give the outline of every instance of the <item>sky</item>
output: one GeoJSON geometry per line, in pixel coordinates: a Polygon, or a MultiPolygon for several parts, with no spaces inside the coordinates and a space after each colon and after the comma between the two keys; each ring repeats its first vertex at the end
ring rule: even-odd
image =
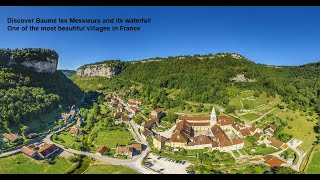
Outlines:
{"type": "MultiPolygon", "coordinates": [[[[75,69],[84,64],[113,59],[118,59],[126,61],[137,60],[155,57],[161,57],[228,52],[238,53],[255,62],[271,65],[299,65],[312,62],[320,61],[320,7],[290,7],[282,6],[278,7],[214,6],[206,7],[174,6],[170,7],[162,6],[105,7],[83,6],[71,7],[47,7],[43,6],[11,7],[0,7],[0,48],[47,48],[55,50],[59,55],[58,69],[75,69]],[[8,25],[7,18],[115,18],[152,18],[151,24],[127,25],[123,26],[141,26],[141,31],[135,32],[70,32],[14,32],[6,30],[8,25]]],[[[98,26],[108,26],[108,24],[92,24],[98,26]]],[[[71,26],[76,24],[64,24],[60,26],[71,26]]]]}

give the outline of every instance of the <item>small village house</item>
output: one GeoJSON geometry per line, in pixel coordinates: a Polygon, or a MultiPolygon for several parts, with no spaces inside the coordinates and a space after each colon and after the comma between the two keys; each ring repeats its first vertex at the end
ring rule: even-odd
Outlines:
{"type": "Polygon", "coordinates": [[[165,143],[167,140],[168,139],[158,134],[152,137],[153,141],[153,145],[156,149],[161,150],[165,145],[165,143]]]}
{"type": "Polygon", "coordinates": [[[78,119],[76,123],[76,126],[79,127],[81,127],[83,120],[83,118],[82,117],[78,118],[78,119]]]}
{"type": "Polygon", "coordinates": [[[264,162],[271,167],[277,167],[282,166],[286,164],[286,162],[274,156],[270,155],[267,155],[263,157],[264,162]]]}
{"type": "Polygon", "coordinates": [[[121,155],[127,156],[128,158],[132,158],[133,156],[134,148],[125,146],[118,146],[116,149],[116,154],[121,155]]]}
{"type": "Polygon", "coordinates": [[[277,149],[281,149],[279,148],[283,149],[285,149],[289,146],[287,144],[281,141],[276,139],[277,138],[270,137],[266,140],[269,140],[267,141],[269,145],[275,147],[277,149]]]}
{"type": "Polygon", "coordinates": [[[69,131],[71,134],[71,135],[75,136],[79,134],[80,132],[80,130],[76,127],[74,126],[70,128],[69,131]]]}
{"type": "Polygon", "coordinates": [[[147,128],[143,128],[145,129],[143,130],[141,136],[142,134],[142,138],[146,141],[149,141],[151,138],[152,140],[153,132],[147,128]]]}
{"type": "Polygon", "coordinates": [[[20,149],[22,153],[23,153],[32,158],[34,158],[38,155],[37,154],[36,146],[32,144],[33,145],[25,146],[24,146],[20,149]]]}
{"type": "Polygon", "coordinates": [[[58,147],[54,144],[45,144],[43,147],[38,150],[38,155],[43,159],[45,159],[52,155],[60,149],[59,147],[58,147]]]}
{"type": "Polygon", "coordinates": [[[143,148],[142,144],[140,143],[133,143],[135,144],[127,145],[127,147],[132,148],[133,148],[136,153],[140,154],[142,152],[143,148]]]}
{"type": "Polygon", "coordinates": [[[131,111],[134,116],[138,114],[139,112],[139,110],[138,109],[134,107],[130,107],[130,109],[129,107],[130,113],[131,111]]]}
{"type": "Polygon", "coordinates": [[[101,156],[110,151],[110,148],[106,147],[107,146],[104,146],[100,147],[100,148],[96,150],[96,154],[101,155],[101,156]]]}
{"type": "Polygon", "coordinates": [[[21,139],[21,137],[19,135],[11,133],[10,134],[4,133],[6,134],[3,134],[5,140],[12,142],[15,142],[21,139]]]}
{"type": "Polygon", "coordinates": [[[162,109],[161,108],[157,108],[151,111],[151,116],[156,118],[159,119],[161,118],[162,114],[162,109]]]}

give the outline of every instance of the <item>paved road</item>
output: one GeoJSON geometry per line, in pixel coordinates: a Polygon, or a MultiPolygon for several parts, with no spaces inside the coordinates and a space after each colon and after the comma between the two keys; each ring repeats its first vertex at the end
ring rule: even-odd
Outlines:
{"type": "Polygon", "coordinates": [[[65,147],[52,141],[51,141],[50,137],[54,134],[52,133],[51,132],[44,140],[44,142],[57,145],[57,146],[61,148],[65,151],[76,154],[81,155],[89,156],[94,158],[100,161],[116,165],[122,165],[132,169],[143,174],[156,174],[155,172],[142,167],[141,163],[143,158],[147,155],[147,147],[140,155],[136,156],[135,156],[131,159],[118,159],[100,155],[88,152],[80,151],[69,148],[65,148],[65,147]]]}
{"type": "MultiPolygon", "coordinates": [[[[65,124],[58,128],[50,132],[44,137],[36,139],[31,142],[27,143],[28,144],[34,143],[42,141],[47,143],[54,144],[66,151],[72,153],[80,155],[84,155],[92,157],[101,161],[104,162],[111,163],[109,164],[121,165],[125,166],[143,174],[159,174],[151,170],[147,169],[142,166],[142,162],[143,158],[147,155],[148,151],[148,147],[146,146],[147,142],[143,139],[138,131],[138,127],[133,121],[129,121],[134,131],[137,135],[140,140],[141,143],[144,144],[144,149],[140,155],[135,156],[131,159],[117,159],[109,157],[103,156],[88,152],[73,150],[75,149],[66,148],[63,146],[52,141],[51,140],[51,136],[56,133],[61,131],[68,127],[74,120],[78,112],[78,110],[77,110],[74,116],[69,119],[66,124],[65,124]]],[[[0,155],[0,157],[14,154],[20,151],[21,146],[14,149],[10,151],[4,153],[0,155]]],[[[124,106],[128,108],[126,104],[124,106]]]]}
{"type": "Polygon", "coordinates": [[[170,138],[173,133],[174,129],[175,131],[176,125],[176,124],[168,130],[161,132],[160,132],[153,130],[154,132],[161,135],[162,136],[167,137],[165,138],[170,138]]]}
{"type": "Polygon", "coordinates": [[[305,154],[304,154],[299,150],[295,148],[291,147],[288,147],[295,152],[298,156],[298,163],[297,161],[296,165],[293,165],[290,167],[297,171],[300,171],[300,167],[301,165],[305,154]]]}
{"type": "Polygon", "coordinates": [[[0,157],[3,157],[11,155],[18,153],[23,146],[26,146],[32,144],[37,143],[42,141],[49,136],[51,137],[50,134],[52,135],[52,133],[56,133],[63,130],[64,129],[70,125],[74,120],[79,111],[78,107],[75,112],[74,116],[70,117],[66,124],[61,125],[61,126],[56,128],[56,129],[49,131],[40,137],[33,140],[27,143],[21,145],[15,148],[1,154],[0,153],[0,157]]]}

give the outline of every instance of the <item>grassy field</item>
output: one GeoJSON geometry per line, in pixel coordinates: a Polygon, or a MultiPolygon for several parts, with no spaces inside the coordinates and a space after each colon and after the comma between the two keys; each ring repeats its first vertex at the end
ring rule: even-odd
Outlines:
{"type": "Polygon", "coordinates": [[[0,158],[0,174],[62,174],[66,172],[74,167],[72,163],[63,158],[56,158],[55,160],[55,164],[51,165],[42,160],[35,160],[21,153],[15,155],[4,158],[0,158]]]}
{"type": "Polygon", "coordinates": [[[80,150],[81,142],[80,143],[82,136],[83,135],[79,135],[75,137],[72,136],[70,132],[66,132],[64,131],[57,135],[58,139],[59,140],[57,140],[53,138],[53,141],[64,146],[78,150],[80,150]],[[75,139],[76,137],[79,141],[80,142],[76,142],[75,139]]]}
{"type": "Polygon", "coordinates": [[[320,174],[320,147],[318,144],[318,147],[317,145],[312,153],[312,157],[311,162],[310,161],[306,170],[306,173],[311,174],[320,174]]]}
{"type": "Polygon", "coordinates": [[[268,148],[263,148],[258,150],[253,153],[253,154],[258,155],[265,155],[273,153],[278,151],[278,150],[272,147],[266,147],[268,148]]]}
{"type": "Polygon", "coordinates": [[[241,93],[235,97],[230,99],[229,105],[234,105],[238,111],[244,109],[241,104],[242,101],[243,106],[247,105],[249,110],[253,110],[259,113],[263,113],[263,114],[269,111],[279,103],[281,103],[281,100],[279,96],[274,97],[276,98],[271,97],[267,97],[266,94],[263,93],[258,96],[260,97],[254,97],[254,91],[246,91],[241,93]]]}
{"type": "Polygon", "coordinates": [[[253,91],[246,91],[241,93],[235,97],[230,99],[229,105],[234,105],[239,112],[240,108],[241,110],[242,108],[240,101],[241,100],[244,98],[252,97],[254,93],[253,91]]]}
{"type": "Polygon", "coordinates": [[[294,138],[298,139],[303,141],[303,143],[297,147],[301,150],[305,152],[306,152],[310,150],[312,146],[312,143],[316,140],[315,135],[316,137],[316,134],[313,129],[316,123],[316,121],[315,117],[307,116],[301,116],[299,111],[295,112],[291,110],[286,111],[288,112],[280,112],[277,116],[288,123],[288,126],[281,132],[285,133],[292,134],[294,138]],[[313,119],[313,121],[307,121],[307,119],[313,119]],[[290,120],[290,118],[293,118],[293,121],[290,120]],[[291,129],[288,128],[291,127],[291,129]]]}
{"type": "Polygon", "coordinates": [[[97,147],[106,146],[112,148],[116,147],[116,144],[121,145],[126,145],[131,142],[130,140],[132,137],[131,133],[128,131],[123,129],[123,130],[104,131],[99,132],[97,138],[94,139],[93,144],[97,147]]]}
{"type": "Polygon", "coordinates": [[[245,104],[250,108],[248,108],[249,110],[254,109],[259,106],[265,104],[269,103],[268,102],[268,98],[269,99],[265,94],[263,94],[258,97],[254,97],[246,99],[243,99],[242,102],[244,106],[245,104]]]}
{"type": "Polygon", "coordinates": [[[118,165],[114,165],[98,164],[100,165],[96,165],[90,166],[84,174],[137,174],[139,173],[135,171],[123,166],[118,165]]]}
{"type": "Polygon", "coordinates": [[[248,113],[246,114],[242,116],[240,116],[250,121],[254,120],[260,117],[261,117],[261,115],[254,113],[248,113]]]}

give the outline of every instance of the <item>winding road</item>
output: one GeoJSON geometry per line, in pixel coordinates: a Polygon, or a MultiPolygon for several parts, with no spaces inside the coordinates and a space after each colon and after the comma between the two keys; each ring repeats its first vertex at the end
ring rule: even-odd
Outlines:
{"type": "MultiPolygon", "coordinates": [[[[119,165],[125,166],[138,172],[144,174],[158,174],[157,172],[153,171],[142,166],[142,161],[144,157],[148,154],[148,147],[146,146],[147,142],[143,139],[138,131],[138,127],[137,126],[132,119],[130,122],[131,126],[134,131],[139,139],[137,140],[142,143],[145,147],[141,153],[141,154],[135,156],[131,159],[118,159],[100,155],[88,152],[75,150],[70,148],[66,148],[60,144],[56,143],[51,140],[52,135],[65,129],[71,125],[79,111],[77,108],[75,115],[70,118],[67,122],[67,123],[47,133],[48,134],[44,137],[39,138],[20,146],[7,152],[1,154],[0,157],[3,157],[15,154],[19,152],[22,146],[43,141],[43,142],[47,143],[54,144],[59,147],[65,151],[75,154],[89,156],[94,158],[100,161],[105,162],[110,164],[119,165]]],[[[127,110],[128,106],[124,103],[123,103],[127,110]]]]}

